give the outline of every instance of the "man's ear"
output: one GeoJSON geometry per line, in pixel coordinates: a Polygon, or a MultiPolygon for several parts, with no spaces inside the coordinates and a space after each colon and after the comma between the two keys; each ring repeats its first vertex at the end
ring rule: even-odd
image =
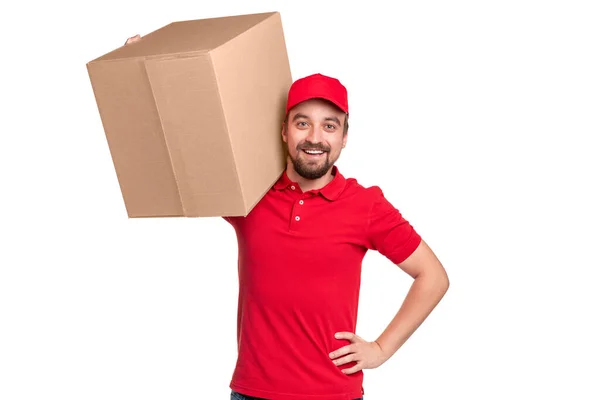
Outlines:
{"type": "Polygon", "coordinates": [[[283,141],[287,143],[287,135],[286,124],[284,121],[282,124],[282,129],[281,133],[283,141]]]}

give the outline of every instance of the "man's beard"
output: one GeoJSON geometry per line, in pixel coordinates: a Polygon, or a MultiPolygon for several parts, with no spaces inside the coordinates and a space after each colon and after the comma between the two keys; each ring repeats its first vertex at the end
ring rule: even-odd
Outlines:
{"type": "Polygon", "coordinates": [[[330,160],[330,151],[321,147],[309,146],[299,146],[298,151],[299,155],[295,158],[289,155],[295,170],[299,175],[306,179],[317,179],[323,177],[329,170],[336,160],[330,160]],[[303,149],[309,150],[312,149],[325,151],[325,162],[322,164],[318,164],[310,163],[302,159],[301,160],[303,149]]]}

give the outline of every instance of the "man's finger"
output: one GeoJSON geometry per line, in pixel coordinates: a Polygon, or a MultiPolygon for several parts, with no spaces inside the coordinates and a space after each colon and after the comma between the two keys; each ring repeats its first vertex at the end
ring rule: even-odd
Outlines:
{"type": "Polygon", "coordinates": [[[130,44],[135,42],[141,39],[140,35],[138,34],[134,36],[127,39],[125,45],[130,44]]]}
{"type": "Polygon", "coordinates": [[[352,350],[352,345],[348,345],[334,351],[329,354],[330,358],[335,358],[339,357],[343,355],[349,354],[352,350]]]}
{"type": "Polygon", "coordinates": [[[365,342],[366,341],[356,334],[352,332],[338,332],[334,335],[336,339],[344,339],[348,340],[353,343],[361,342],[365,342]]]}
{"type": "Polygon", "coordinates": [[[357,364],[351,368],[342,370],[343,373],[348,374],[352,374],[357,372],[361,370],[363,368],[358,366],[360,365],[357,364]]]}
{"type": "Polygon", "coordinates": [[[354,337],[354,333],[350,332],[338,332],[334,335],[336,339],[343,339],[352,340],[354,337]]]}
{"type": "Polygon", "coordinates": [[[352,353],[344,357],[337,359],[333,361],[335,365],[339,366],[340,365],[346,364],[353,361],[356,361],[356,353],[352,353]]]}

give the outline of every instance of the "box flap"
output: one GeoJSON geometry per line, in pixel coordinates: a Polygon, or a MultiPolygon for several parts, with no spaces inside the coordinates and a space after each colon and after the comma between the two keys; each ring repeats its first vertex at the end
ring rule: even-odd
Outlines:
{"type": "Polygon", "coordinates": [[[251,210],[283,172],[286,165],[286,156],[284,143],[281,137],[281,128],[284,117],[288,90],[292,83],[292,78],[280,15],[273,15],[261,23],[215,50],[211,51],[222,102],[247,212],[251,210]]]}
{"type": "Polygon", "coordinates": [[[221,102],[210,55],[204,54],[196,57],[146,60],[145,64],[155,101],[158,109],[165,138],[183,207],[184,216],[191,217],[244,214],[244,203],[221,102]]]}
{"type": "Polygon", "coordinates": [[[127,211],[129,217],[164,216],[183,216],[183,210],[169,155],[166,148],[160,120],[147,77],[144,71],[144,64],[142,59],[87,65],[103,126],[127,211]]]}

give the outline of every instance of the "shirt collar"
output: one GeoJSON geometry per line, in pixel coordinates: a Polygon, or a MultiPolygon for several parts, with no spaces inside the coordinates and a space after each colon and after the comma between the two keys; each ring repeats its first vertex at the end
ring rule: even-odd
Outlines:
{"type": "MultiPolygon", "coordinates": [[[[334,179],[321,189],[315,190],[329,200],[332,201],[336,200],[340,195],[344,189],[346,184],[346,180],[343,175],[339,172],[338,167],[334,165],[332,169],[332,174],[334,175],[334,179]]],[[[298,183],[291,180],[288,176],[285,169],[278,181],[273,185],[274,189],[278,190],[282,190],[294,186],[299,187],[298,183]]]]}

